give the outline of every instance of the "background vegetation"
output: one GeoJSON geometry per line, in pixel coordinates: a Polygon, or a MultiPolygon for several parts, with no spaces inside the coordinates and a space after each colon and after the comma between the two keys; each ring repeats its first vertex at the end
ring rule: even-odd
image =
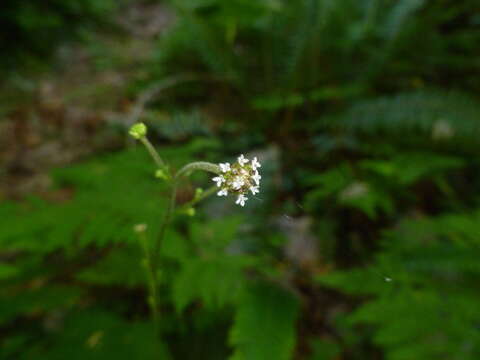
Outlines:
{"type": "MultiPolygon", "coordinates": [[[[480,133],[480,14],[475,0],[266,0],[76,1],[5,1],[0,6],[0,47],[2,51],[0,91],[0,282],[0,359],[116,359],[353,360],[478,359],[480,355],[480,261],[480,170],[478,140],[480,133]],[[165,184],[154,176],[155,169],[146,153],[127,138],[127,127],[137,120],[147,122],[157,148],[174,169],[191,160],[226,161],[243,152],[262,161],[262,192],[243,209],[222,198],[210,198],[196,208],[196,216],[178,213],[161,249],[160,299],[161,339],[155,339],[147,301],[147,282],[135,225],[147,224],[146,237],[154,238],[167,201],[165,184]]],[[[211,186],[211,179],[201,174],[179,188],[177,204],[191,201],[197,187],[211,186]]]]}

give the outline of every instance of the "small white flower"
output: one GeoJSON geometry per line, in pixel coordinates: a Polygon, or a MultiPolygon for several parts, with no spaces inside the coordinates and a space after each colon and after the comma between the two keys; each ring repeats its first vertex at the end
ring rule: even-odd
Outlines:
{"type": "Polygon", "coordinates": [[[242,166],[248,162],[249,162],[249,160],[245,158],[243,154],[241,154],[238,158],[238,163],[242,166]]]}
{"type": "Polygon", "coordinates": [[[260,185],[259,184],[261,177],[259,173],[258,172],[257,170],[254,175],[252,177],[253,180],[255,181],[256,185],[260,185]]]}
{"type": "Polygon", "coordinates": [[[225,183],[225,178],[221,175],[213,178],[212,177],[212,181],[216,182],[216,183],[219,188],[224,181],[225,183]]]}
{"type": "Polygon", "coordinates": [[[242,194],[240,194],[237,199],[236,202],[236,204],[238,204],[243,207],[245,205],[245,201],[249,199],[242,194]]]}
{"type": "Polygon", "coordinates": [[[261,167],[261,164],[258,162],[257,157],[254,157],[254,158],[251,163],[252,168],[254,171],[261,167]]]}
{"type": "Polygon", "coordinates": [[[248,199],[246,195],[251,192],[253,196],[260,192],[260,184],[261,176],[258,170],[261,166],[261,165],[256,156],[251,160],[248,159],[242,154],[236,158],[238,161],[232,164],[228,163],[220,163],[219,166],[222,172],[212,179],[216,184],[218,188],[217,193],[218,196],[227,196],[232,193],[236,195],[236,204],[237,204],[243,207],[248,199]]]}
{"type": "Polygon", "coordinates": [[[219,196],[227,196],[228,194],[228,192],[226,188],[225,188],[221,190],[216,194],[219,196]]]}
{"type": "Polygon", "coordinates": [[[221,162],[219,165],[221,169],[223,173],[224,171],[224,173],[231,170],[230,165],[228,162],[223,164],[221,162]]]}
{"type": "Polygon", "coordinates": [[[244,184],[244,182],[242,178],[238,177],[237,178],[236,177],[232,183],[233,188],[236,190],[240,189],[244,184]]]}

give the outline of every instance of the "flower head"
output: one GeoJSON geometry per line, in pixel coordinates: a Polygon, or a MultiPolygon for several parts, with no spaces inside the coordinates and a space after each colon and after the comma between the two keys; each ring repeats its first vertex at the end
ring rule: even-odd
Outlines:
{"type": "Polygon", "coordinates": [[[220,189],[217,193],[218,196],[226,196],[230,193],[237,195],[236,205],[237,204],[243,207],[248,199],[246,196],[249,191],[254,195],[259,193],[259,184],[261,177],[257,169],[261,166],[256,157],[251,161],[242,154],[237,158],[237,162],[231,165],[228,163],[220,163],[219,166],[222,173],[212,179],[220,189]]]}

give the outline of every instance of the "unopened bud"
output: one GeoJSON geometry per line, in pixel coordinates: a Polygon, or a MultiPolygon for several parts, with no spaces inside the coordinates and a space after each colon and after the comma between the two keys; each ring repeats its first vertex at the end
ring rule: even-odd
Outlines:
{"type": "Polygon", "coordinates": [[[160,169],[158,169],[157,171],[156,169],[155,176],[156,178],[166,180],[168,179],[168,176],[164,170],[160,169]]]}
{"type": "Polygon", "coordinates": [[[129,133],[133,138],[137,139],[137,140],[146,136],[147,132],[147,128],[145,124],[143,123],[136,123],[130,128],[129,133]]]}
{"type": "Polygon", "coordinates": [[[195,197],[193,198],[198,199],[202,196],[203,192],[204,192],[202,188],[196,188],[195,193],[195,197]]]}
{"type": "Polygon", "coordinates": [[[147,225],[143,223],[139,224],[138,224],[133,227],[135,228],[133,228],[136,233],[142,233],[146,231],[147,229],[147,225]]]}

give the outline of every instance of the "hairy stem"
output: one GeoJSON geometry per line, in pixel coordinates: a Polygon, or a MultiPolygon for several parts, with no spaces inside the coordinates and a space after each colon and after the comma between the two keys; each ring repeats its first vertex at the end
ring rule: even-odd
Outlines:
{"type": "MultiPolygon", "coordinates": [[[[188,176],[192,171],[201,170],[217,174],[221,173],[220,166],[207,162],[194,162],[184,166],[172,177],[170,173],[168,181],[171,181],[171,186],[169,202],[160,227],[158,236],[154,243],[152,248],[147,244],[145,238],[144,250],[146,254],[147,261],[149,288],[150,286],[151,306],[155,329],[155,334],[157,338],[160,336],[159,325],[160,318],[158,289],[159,279],[158,269],[160,264],[160,251],[163,239],[164,239],[167,227],[170,222],[175,209],[177,188],[179,180],[184,176],[188,176]]],[[[167,169],[165,163],[148,139],[144,136],[139,139],[144,145],[150,154],[157,166],[161,169],[167,169]]],[[[204,198],[210,195],[215,191],[215,186],[207,191],[196,199],[191,202],[190,206],[204,198]]]]}
{"type": "Polygon", "coordinates": [[[151,263],[151,253],[145,232],[142,231],[138,233],[139,242],[144,252],[145,260],[145,266],[147,275],[148,287],[149,285],[150,298],[148,302],[150,306],[153,315],[155,336],[157,339],[159,335],[159,320],[158,305],[157,286],[157,282],[154,269],[151,263]]]}
{"type": "Polygon", "coordinates": [[[177,187],[177,182],[174,180],[171,191],[169,202],[162,222],[160,228],[159,234],[154,244],[152,256],[152,266],[154,270],[155,276],[157,279],[157,272],[156,270],[158,265],[159,259],[159,254],[162,242],[165,235],[166,229],[170,221],[175,208],[176,193],[177,187]]]}
{"type": "Polygon", "coordinates": [[[143,143],[149,153],[158,167],[162,169],[166,167],[165,163],[157,152],[154,147],[146,137],[141,137],[139,140],[143,143]]]}
{"type": "Polygon", "coordinates": [[[215,164],[207,162],[193,162],[186,165],[179,170],[175,176],[176,180],[180,179],[183,176],[188,176],[191,172],[199,170],[210,172],[217,174],[221,173],[221,170],[219,166],[215,164]]]}
{"type": "Polygon", "coordinates": [[[183,207],[180,208],[176,210],[179,211],[190,208],[194,205],[206,198],[210,196],[215,193],[218,189],[218,187],[214,185],[205,191],[199,196],[195,198],[189,202],[181,206],[183,207]]]}
{"type": "MultiPolygon", "coordinates": [[[[158,271],[160,259],[160,250],[163,239],[168,225],[171,219],[173,213],[175,209],[175,204],[177,184],[175,180],[172,184],[172,187],[169,202],[162,222],[160,226],[159,234],[154,244],[153,249],[150,255],[149,265],[153,283],[152,292],[153,316],[155,324],[155,329],[159,329],[159,324],[160,318],[158,306],[159,305],[158,294],[157,290],[159,281],[158,276],[158,271]]],[[[158,335],[158,330],[156,330],[158,335]]]]}

